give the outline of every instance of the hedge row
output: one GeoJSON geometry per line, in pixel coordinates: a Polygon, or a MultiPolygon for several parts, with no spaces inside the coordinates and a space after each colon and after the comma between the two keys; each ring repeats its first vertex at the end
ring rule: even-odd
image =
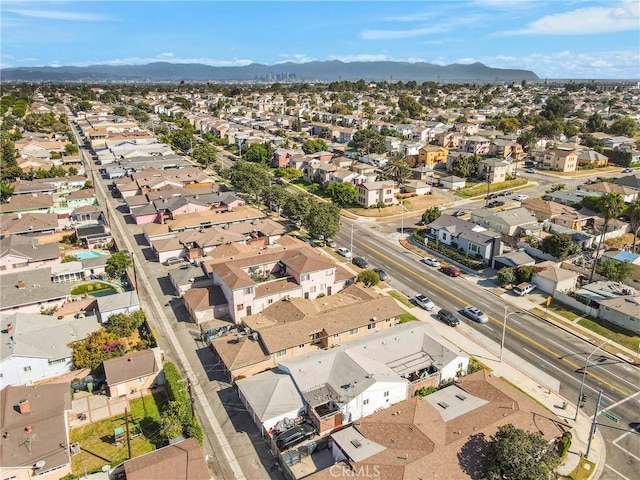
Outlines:
{"type": "Polygon", "coordinates": [[[183,432],[186,437],[191,437],[196,438],[202,445],[204,438],[204,433],[197,419],[191,415],[191,402],[188,391],[183,379],[175,365],[171,362],[166,362],[163,367],[166,383],[166,390],[170,400],[177,401],[181,406],[180,411],[189,412],[182,418],[183,432]]]}
{"type": "Polygon", "coordinates": [[[453,248],[440,242],[435,241],[427,243],[426,245],[424,237],[419,233],[424,230],[414,230],[413,236],[416,241],[430,249],[438,252],[450,259],[468,267],[474,270],[480,270],[484,267],[484,263],[481,261],[473,259],[453,248]]]}

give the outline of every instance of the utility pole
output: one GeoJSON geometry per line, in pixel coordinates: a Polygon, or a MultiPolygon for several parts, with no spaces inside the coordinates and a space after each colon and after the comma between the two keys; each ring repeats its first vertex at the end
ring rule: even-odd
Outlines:
{"type": "Polygon", "coordinates": [[[195,415],[194,400],[192,393],[192,387],[191,382],[189,378],[187,378],[187,388],[190,401],[192,418],[192,423],[195,419],[195,415]]]}
{"type": "Polygon", "coordinates": [[[595,434],[597,425],[597,419],[602,396],[602,390],[600,390],[596,404],[595,411],[593,418],[588,442],[587,449],[585,453],[585,458],[588,459],[590,451],[592,440],[595,434]]]}
{"type": "Polygon", "coordinates": [[[130,438],[129,429],[129,425],[128,410],[125,406],[125,416],[126,434],[126,438],[128,454],[128,459],[132,459],[131,451],[130,438]]]}

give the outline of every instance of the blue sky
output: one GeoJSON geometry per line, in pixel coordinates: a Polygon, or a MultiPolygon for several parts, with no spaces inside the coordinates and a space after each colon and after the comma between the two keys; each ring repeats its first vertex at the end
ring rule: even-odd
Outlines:
{"type": "Polygon", "coordinates": [[[196,62],[213,65],[277,64],[287,61],[304,62],[315,60],[369,61],[373,60],[418,61],[440,64],[482,62],[491,67],[531,69],[542,78],[640,78],[640,2],[635,0],[431,0],[401,2],[369,1],[149,1],[51,1],[1,0],[1,67],[58,65],[137,64],[157,61],[196,62]]]}

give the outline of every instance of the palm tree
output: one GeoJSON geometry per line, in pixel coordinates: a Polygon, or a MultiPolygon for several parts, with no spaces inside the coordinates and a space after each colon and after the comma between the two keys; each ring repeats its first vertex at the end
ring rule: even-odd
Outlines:
{"type": "Polygon", "coordinates": [[[407,163],[405,155],[401,152],[394,151],[391,155],[391,160],[383,169],[383,174],[388,178],[394,181],[399,188],[406,183],[409,178],[411,177],[412,173],[411,169],[407,163]]]}
{"type": "Polygon", "coordinates": [[[633,247],[632,252],[636,253],[637,234],[638,234],[640,227],[640,199],[633,202],[627,209],[627,214],[629,218],[632,227],[633,239],[633,247]]]}
{"type": "Polygon", "coordinates": [[[594,257],[594,261],[589,280],[590,284],[592,282],[598,260],[598,255],[606,233],[607,231],[609,221],[613,218],[620,216],[625,208],[624,198],[618,193],[610,193],[605,195],[600,199],[599,206],[599,210],[604,220],[603,228],[594,257]]]}

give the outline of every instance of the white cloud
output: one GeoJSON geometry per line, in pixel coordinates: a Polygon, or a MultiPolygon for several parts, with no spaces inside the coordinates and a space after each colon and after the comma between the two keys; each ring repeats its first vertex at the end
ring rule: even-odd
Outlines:
{"type": "Polygon", "coordinates": [[[289,62],[296,63],[305,63],[314,61],[317,59],[310,57],[305,54],[279,54],[278,57],[283,59],[279,63],[289,62]]]}
{"type": "MultiPolygon", "coordinates": [[[[189,63],[198,63],[213,66],[245,66],[255,62],[249,59],[237,59],[225,60],[206,58],[195,58],[177,57],[171,53],[169,58],[165,52],[152,57],[128,57],[108,59],[91,60],[80,62],[65,62],[64,66],[74,66],[83,67],[93,65],[111,65],[115,66],[122,65],[138,65],[151,63],[161,61],[172,63],[188,64],[189,63]]],[[[46,63],[47,66],[59,66],[58,61],[46,63]]]]}
{"type": "Polygon", "coordinates": [[[449,30],[445,25],[438,25],[426,27],[403,30],[373,30],[365,29],[360,32],[360,38],[367,40],[377,40],[400,39],[419,37],[431,34],[442,33],[449,30]]]}
{"type": "Polygon", "coordinates": [[[572,11],[554,14],[545,16],[531,23],[521,30],[502,32],[507,35],[523,35],[540,34],[563,35],[582,35],[635,30],[640,30],[640,3],[635,0],[624,0],[616,5],[580,8],[572,11]]]}
{"type": "Polygon", "coordinates": [[[165,52],[158,55],[159,58],[170,59],[174,58],[176,56],[171,52],[165,52]]]}
{"type": "Polygon", "coordinates": [[[26,17],[68,21],[103,21],[112,20],[112,17],[107,15],[90,13],[72,12],[49,10],[12,9],[8,9],[7,12],[26,17]]]}
{"type": "Polygon", "coordinates": [[[385,61],[390,61],[391,59],[384,54],[358,54],[354,55],[337,55],[329,56],[326,60],[338,60],[346,63],[353,62],[362,62],[385,61]]]}

